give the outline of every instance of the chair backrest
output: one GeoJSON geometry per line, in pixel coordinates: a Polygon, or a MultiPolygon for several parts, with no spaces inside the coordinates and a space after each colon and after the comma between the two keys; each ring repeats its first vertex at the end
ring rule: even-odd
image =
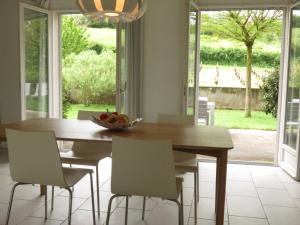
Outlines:
{"type": "Polygon", "coordinates": [[[201,119],[206,119],[207,121],[208,117],[208,102],[207,98],[199,97],[198,102],[198,118],[201,119]]]}
{"type": "MultiPolygon", "coordinates": [[[[74,142],[72,147],[73,151],[80,155],[80,153],[83,153],[85,156],[89,151],[89,153],[94,152],[96,152],[100,150],[103,152],[111,153],[111,143],[106,143],[92,142],[86,143],[88,142],[74,142]]],[[[93,111],[87,111],[79,110],[78,112],[77,119],[82,120],[90,120],[93,116],[97,116],[102,113],[104,113],[105,112],[93,111]]]]}
{"type": "Polygon", "coordinates": [[[79,110],[78,112],[77,119],[82,120],[88,120],[92,118],[93,116],[97,116],[102,113],[103,113],[105,112],[97,111],[89,111],[79,110]]]}
{"type": "Polygon", "coordinates": [[[112,193],[118,194],[129,195],[147,196],[158,197],[168,199],[172,199],[177,198],[177,194],[175,172],[171,141],[165,140],[138,140],[114,136],[112,140],[112,166],[111,189],[112,193]]]}
{"type": "Polygon", "coordinates": [[[34,132],[6,129],[6,133],[7,139],[10,167],[11,176],[14,181],[19,182],[36,184],[51,185],[63,187],[67,187],[64,177],[59,152],[54,133],[52,131],[34,132]]]}
{"type": "Polygon", "coordinates": [[[186,115],[168,114],[164,114],[160,113],[158,114],[157,115],[157,122],[160,123],[168,123],[175,124],[190,125],[194,125],[194,116],[192,115],[186,115]]]}

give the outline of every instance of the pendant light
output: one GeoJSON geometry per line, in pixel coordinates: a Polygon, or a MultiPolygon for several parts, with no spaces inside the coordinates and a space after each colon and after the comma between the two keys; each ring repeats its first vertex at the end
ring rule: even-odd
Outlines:
{"type": "Polygon", "coordinates": [[[107,20],[111,22],[131,22],[136,20],[143,16],[146,10],[147,4],[147,0],[76,0],[79,8],[81,11],[87,18],[99,21],[107,20]]]}

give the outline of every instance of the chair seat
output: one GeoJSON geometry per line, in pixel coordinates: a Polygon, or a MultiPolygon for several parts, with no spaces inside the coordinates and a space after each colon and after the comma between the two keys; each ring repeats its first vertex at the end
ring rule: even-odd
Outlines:
{"type": "Polygon", "coordinates": [[[93,172],[94,171],[90,169],[74,168],[67,168],[63,167],[63,171],[66,183],[69,186],[67,187],[71,187],[73,186],[87,174],[91,172],[93,172]]]}
{"type": "Polygon", "coordinates": [[[196,154],[185,153],[185,152],[174,151],[174,155],[175,167],[176,172],[197,172],[198,166],[197,167],[198,163],[197,156],[196,154]]]}
{"type": "Polygon", "coordinates": [[[69,150],[64,149],[64,150],[60,152],[60,156],[62,161],[62,163],[70,164],[74,164],[87,165],[96,166],[99,162],[101,160],[112,155],[111,154],[110,152],[106,152],[96,151],[98,152],[92,151],[93,152],[85,151],[80,151],[80,153],[78,153],[72,150],[73,149],[67,149],[69,150]]]}

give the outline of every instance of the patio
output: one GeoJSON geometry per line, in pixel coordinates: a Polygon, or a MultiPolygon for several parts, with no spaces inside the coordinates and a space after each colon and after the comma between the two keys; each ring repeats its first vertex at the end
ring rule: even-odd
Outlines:
{"type": "Polygon", "coordinates": [[[235,147],[232,151],[229,152],[229,160],[244,161],[262,163],[274,163],[274,156],[276,149],[276,131],[251,130],[230,129],[230,133],[235,147]]]}
{"type": "MultiPolygon", "coordinates": [[[[296,182],[278,167],[256,166],[252,166],[237,164],[228,164],[227,189],[227,208],[225,216],[225,224],[236,225],[280,225],[284,224],[297,225],[300,219],[300,184],[296,182]]],[[[30,225],[40,225],[44,224],[51,225],[66,224],[68,204],[68,193],[62,190],[56,189],[55,205],[53,213],[49,210],[49,220],[44,221],[44,198],[39,195],[39,187],[28,185],[17,189],[12,211],[11,224],[30,225]]],[[[141,221],[142,198],[138,197],[131,197],[129,203],[129,224],[141,224],[164,225],[177,224],[177,211],[176,206],[165,201],[153,198],[147,200],[146,213],[146,221],[141,221]]],[[[200,181],[200,198],[198,210],[198,224],[209,225],[214,223],[215,164],[202,162],[199,167],[200,181]]],[[[72,224],[77,225],[88,224],[92,224],[88,178],[82,181],[75,186],[74,198],[73,217],[72,224]]],[[[7,206],[10,190],[12,184],[9,174],[9,166],[7,160],[7,153],[4,149],[0,151],[0,225],[4,224],[6,215],[7,206]]],[[[110,190],[110,174],[111,160],[107,159],[100,163],[101,177],[101,217],[97,219],[97,224],[102,224],[105,222],[108,200],[111,195],[110,190]]],[[[193,174],[185,174],[184,179],[184,210],[185,224],[191,225],[194,224],[193,205],[193,174]]],[[[114,210],[111,219],[111,224],[124,224],[125,201],[120,197],[113,206],[114,210]]]]}

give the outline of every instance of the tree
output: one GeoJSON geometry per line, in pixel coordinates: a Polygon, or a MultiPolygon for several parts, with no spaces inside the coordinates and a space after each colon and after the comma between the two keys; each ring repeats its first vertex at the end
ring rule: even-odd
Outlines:
{"type": "Polygon", "coordinates": [[[88,36],[86,32],[86,28],[77,24],[76,21],[76,17],[70,16],[64,16],[62,22],[62,47],[63,51],[62,52],[63,58],[65,58],[72,53],[77,54],[87,49],[88,45],[89,45],[88,36]]]}
{"type": "Polygon", "coordinates": [[[253,47],[255,40],[261,36],[265,33],[274,29],[278,30],[278,20],[282,15],[281,11],[275,10],[243,10],[241,11],[230,11],[219,14],[219,22],[214,26],[215,30],[220,36],[238,41],[243,43],[247,49],[246,68],[246,84],[245,107],[245,117],[251,117],[251,100],[252,96],[251,89],[251,76],[252,72],[253,52],[253,47]]]}

